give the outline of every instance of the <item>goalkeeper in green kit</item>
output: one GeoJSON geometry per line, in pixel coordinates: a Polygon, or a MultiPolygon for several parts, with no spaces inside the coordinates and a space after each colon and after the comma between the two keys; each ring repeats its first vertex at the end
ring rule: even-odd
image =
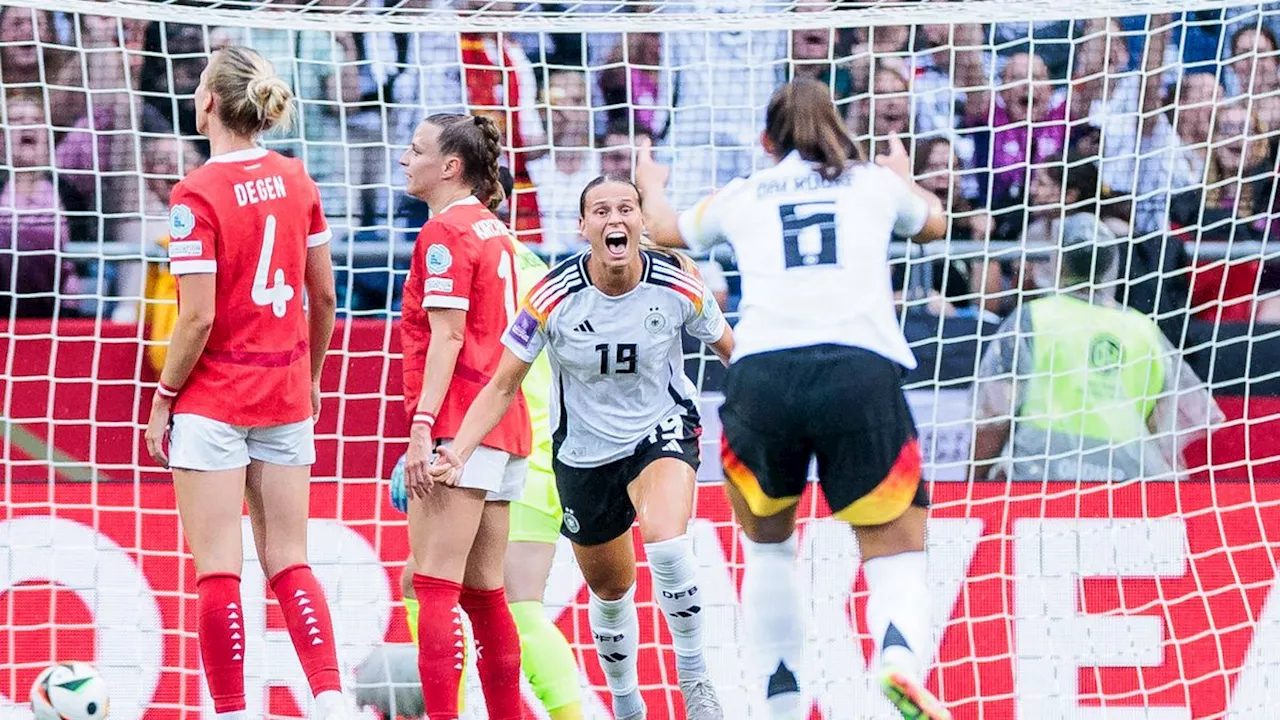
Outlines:
{"type": "MultiPolygon", "coordinates": [[[[560,532],[562,512],[552,469],[552,442],[549,424],[551,369],[545,354],[532,366],[522,385],[532,424],[533,448],[528,460],[528,473],[522,497],[511,504],[509,542],[505,565],[507,598],[520,637],[522,670],[552,720],[582,720],[578,665],[565,637],[545,614],[542,600],[560,532]]],[[[533,286],[548,270],[547,264],[519,242],[513,242],[516,250],[517,285],[522,291],[533,286]]],[[[411,581],[414,563],[411,556],[406,564],[402,588],[410,633],[417,643],[418,609],[411,581]]],[[[402,457],[392,475],[390,492],[392,505],[403,512],[407,510],[408,501],[405,489],[402,457]]]]}

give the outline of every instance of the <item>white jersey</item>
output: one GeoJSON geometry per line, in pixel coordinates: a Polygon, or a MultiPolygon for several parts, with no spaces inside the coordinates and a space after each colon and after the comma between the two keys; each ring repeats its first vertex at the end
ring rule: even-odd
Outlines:
{"type": "Polygon", "coordinates": [[[679,233],[692,248],[702,250],[719,242],[728,242],[734,250],[741,279],[740,321],[736,326],[734,360],[760,352],[825,344],[853,346],[869,350],[911,369],[917,362],[900,330],[894,311],[887,249],[892,236],[912,237],[921,231],[930,214],[927,202],[893,171],[873,164],[855,163],[835,181],[825,181],[812,164],[794,151],[773,167],[732,182],[680,215],[679,233]]]}
{"type": "Polygon", "coordinates": [[[698,278],[683,271],[676,260],[656,251],[641,251],[644,267],[640,284],[622,296],[607,296],[593,285],[587,269],[588,251],[563,261],[530,290],[519,313],[502,338],[505,346],[524,362],[533,362],[545,347],[549,354],[553,375],[550,422],[558,461],[573,467],[593,468],[630,456],[640,442],[668,417],[696,414],[696,388],[683,371],[682,328],[704,343],[714,343],[724,334],[726,321],[711,293],[698,278]]]}

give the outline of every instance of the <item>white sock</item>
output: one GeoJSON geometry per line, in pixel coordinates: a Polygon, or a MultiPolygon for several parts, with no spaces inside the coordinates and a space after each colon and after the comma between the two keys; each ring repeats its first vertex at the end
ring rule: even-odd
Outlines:
{"type": "Polygon", "coordinates": [[[797,542],[794,534],[782,543],[756,543],[742,535],[745,560],[745,568],[742,585],[742,609],[749,660],[753,662],[754,677],[763,681],[771,718],[798,718],[808,713],[802,713],[798,674],[803,655],[804,619],[800,605],[796,561],[797,542]]]}
{"type": "Polygon", "coordinates": [[[697,564],[690,537],[686,534],[656,543],[646,543],[645,547],[658,603],[664,614],[673,639],[673,648],[676,655],[678,676],[705,674],[706,668],[702,650],[703,607],[697,583],[697,564]]]}
{"type": "Polygon", "coordinates": [[[920,550],[871,559],[864,562],[863,566],[869,590],[867,609],[867,623],[876,646],[880,666],[893,665],[920,679],[931,652],[930,597],[926,572],[926,554],[920,550]]]}
{"type": "Polygon", "coordinates": [[[235,711],[223,713],[217,713],[215,717],[218,720],[250,720],[246,710],[242,710],[240,711],[235,711]]]}
{"type": "Polygon", "coordinates": [[[346,699],[342,693],[334,690],[327,690],[315,696],[314,717],[319,718],[326,718],[329,713],[347,708],[346,707],[346,699]]]}
{"type": "Polygon", "coordinates": [[[637,662],[639,631],[638,615],[634,601],[634,584],[621,599],[611,601],[603,600],[589,591],[589,621],[598,655],[599,662],[614,700],[614,716],[625,717],[640,713],[644,707],[638,688],[637,662]]]}

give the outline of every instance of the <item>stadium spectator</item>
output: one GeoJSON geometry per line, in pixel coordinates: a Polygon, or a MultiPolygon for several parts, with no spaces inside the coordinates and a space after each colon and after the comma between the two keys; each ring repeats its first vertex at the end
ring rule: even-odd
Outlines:
{"type": "Polygon", "coordinates": [[[598,83],[601,99],[607,108],[606,122],[634,122],[635,126],[651,134],[665,127],[668,120],[665,102],[660,90],[664,75],[669,75],[662,67],[662,36],[657,33],[629,33],[606,60],[607,66],[598,73],[598,83]]]}
{"type": "Polygon", "coordinates": [[[901,25],[897,26],[872,26],[856,29],[853,33],[853,43],[850,53],[850,66],[855,89],[859,94],[870,88],[874,72],[879,69],[882,63],[889,62],[899,66],[910,66],[912,61],[911,52],[915,35],[911,26],[901,25]]]}
{"type": "MultiPolygon", "coordinates": [[[[127,171],[131,170],[132,149],[128,119],[132,87],[127,80],[129,70],[136,73],[139,55],[126,58],[123,50],[140,50],[145,23],[99,16],[77,15],[72,30],[74,37],[68,41],[59,37],[52,14],[12,7],[0,8],[0,75],[5,89],[26,88],[41,96],[36,100],[47,108],[47,120],[54,130],[55,156],[62,183],[63,200],[69,210],[114,213],[130,209],[123,202],[137,195],[128,193],[127,171]]],[[[72,235],[97,234],[97,222],[72,224],[72,235]]]]}
{"type": "Polygon", "coordinates": [[[1080,43],[1075,54],[1072,88],[1072,120],[1088,120],[1088,126],[1100,133],[1101,180],[1116,192],[1135,195],[1133,214],[1134,236],[1142,239],[1168,228],[1169,193],[1196,183],[1192,167],[1184,155],[1165,109],[1166,99],[1162,66],[1172,26],[1172,16],[1160,15],[1151,17],[1141,73],[1127,73],[1131,60],[1119,23],[1109,19],[1093,19],[1085,23],[1086,39],[1080,43]]]}
{"type": "Polygon", "coordinates": [[[1214,72],[1195,72],[1183,75],[1177,97],[1175,112],[1178,139],[1184,155],[1190,164],[1192,177],[1202,179],[1208,151],[1210,135],[1218,102],[1226,95],[1214,72]]]}
{"type": "Polygon", "coordinates": [[[1229,65],[1231,84],[1239,94],[1247,94],[1260,117],[1262,126],[1270,130],[1280,129],[1280,58],[1276,36],[1268,26],[1252,27],[1247,26],[1236,31],[1232,37],[1230,46],[1232,54],[1229,65]]]}
{"type": "MultiPolygon", "coordinates": [[[[916,143],[913,167],[913,175],[918,185],[937,196],[947,210],[950,219],[949,236],[951,240],[987,240],[991,230],[991,215],[983,209],[975,207],[961,191],[962,166],[950,140],[940,137],[932,137],[916,143]]],[[[937,261],[929,267],[931,286],[959,315],[985,317],[993,320],[999,315],[1002,303],[1012,297],[1010,275],[996,258],[990,259],[937,261]]],[[[935,304],[935,310],[942,310],[935,304]]]]}
{"type": "Polygon", "coordinates": [[[530,162],[528,168],[529,174],[537,190],[539,208],[541,212],[542,244],[540,249],[548,258],[573,253],[584,245],[578,229],[580,215],[576,195],[585,185],[600,174],[600,162],[591,140],[591,114],[588,108],[588,91],[585,72],[567,70],[551,72],[546,90],[549,126],[552,141],[550,153],[530,162]]]}
{"type": "MultiPolygon", "coordinates": [[[[140,243],[142,256],[152,255],[156,251],[166,252],[168,242],[170,194],[180,179],[204,162],[194,143],[177,137],[164,127],[165,121],[154,108],[147,107],[143,115],[140,149],[143,164],[141,205],[136,214],[122,220],[118,226],[118,234],[140,243]]],[[[131,323],[139,319],[140,305],[144,306],[143,320],[149,319],[147,301],[157,298],[172,301],[177,295],[156,296],[152,287],[166,287],[176,290],[176,283],[170,278],[166,281],[157,275],[169,273],[162,263],[150,263],[140,260],[115,262],[116,278],[113,295],[119,298],[111,315],[113,321],[131,323]]],[[[163,356],[161,352],[157,369],[162,368],[163,356]]],[[[169,306],[175,314],[177,306],[169,306]]]]}
{"type": "Polygon", "coordinates": [[[1057,245],[1062,216],[1083,213],[1099,218],[1117,238],[1128,236],[1130,222],[1129,205],[1123,197],[1116,197],[1108,187],[1101,182],[1097,164],[1092,158],[1073,154],[1063,163],[1051,163],[1035,168],[1032,173],[1027,195],[1028,224],[1021,237],[1025,245],[1057,245]]]}
{"type": "MultiPolygon", "coordinates": [[[[1275,166],[1267,139],[1262,134],[1263,129],[1257,114],[1251,117],[1245,103],[1238,100],[1218,106],[1203,176],[1204,185],[1177,198],[1171,210],[1171,218],[1177,226],[1198,226],[1200,239],[1244,239],[1255,234],[1255,221],[1267,214],[1275,184],[1275,166]]],[[[1266,226],[1259,223],[1256,229],[1261,230],[1266,226]]]]}
{"type": "MultiPolygon", "coordinates": [[[[791,31],[790,79],[805,77],[817,80],[831,89],[832,97],[841,113],[847,117],[850,101],[854,94],[853,74],[848,62],[848,48],[842,48],[838,33],[829,27],[791,31]]],[[[795,7],[796,12],[828,11],[834,4],[834,0],[811,0],[795,7]]]]}
{"type": "Polygon", "coordinates": [[[1053,90],[1046,65],[1038,55],[1019,53],[1009,58],[1003,70],[1000,88],[993,98],[986,98],[989,108],[973,109],[969,117],[988,118],[983,131],[975,134],[976,144],[975,160],[979,163],[990,163],[990,174],[980,174],[980,195],[986,197],[992,209],[1002,209],[1021,202],[1029,177],[1028,159],[1033,164],[1062,159],[1065,151],[1066,131],[1066,104],[1064,98],[1053,90]]]}
{"type": "Polygon", "coordinates": [[[58,309],[58,295],[69,275],[70,267],[59,260],[59,252],[68,240],[69,232],[64,206],[52,172],[51,132],[38,99],[26,94],[6,99],[4,105],[5,147],[4,164],[9,168],[0,175],[0,272],[0,317],[52,317],[58,309]]]}
{"type": "Polygon", "coordinates": [[[645,129],[638,127],[632,128],[624,121],[611,123],[599,144],[601,149],[600,156],[600,173],[608,177],[631,177],[634,169],[635,147],[646,141],[652,143],[653,138],[645,129]]]}
{"type": "MultiPolygon", "coordinates": [[[[360,163],[363,146],[347,143],[348,119],[365,124],[365,118],[356,118],[360,111],[362,65],[356,34],[347,32],[301,31],[297,41],[298,54],[296,88],[301,113],[302,158],[321,193],[322,204],[335,226],[348,225],[349,207],[354,208],[353,219],[363,219],[365,205],[371,206],[370,215],[377,216],[376,191],[357,188],[353,204],[351,184],[362,187],[376,185],[379,168],[376,163],[360,163]],[[366,203],[365,194],[372,195],[366,203]]],[[[393,90],[392,102],[403,88],[393,90]]]]}
{"type": "MultiPolygon", "coordinates": [[[[663,92],[664,101],[672,105],[670,125],[662,144],[671,148],[673,202],[678,209],[690,205],[702,196],[767,162],[762,152],[758,151],[758,133],[764,119],[765,104],[777,85],[785,79],[789,34],[780,30],[721,30],[717,31],[671,32],[664,37],[663,58],[666,67],[679,69],[663,92]]],[[[670,12],[766,12],[778,10],[778,3],[765,0],[707,0],[696,7],[685,3],[667,8],[670,12]]]]}
{"type": "MultiPolygon", "coordinates": [[[[515,179],[515,190],[512,202],[512,224],[521,242],[536,246],[542,242],[537,194],[528,171],[528,163],[547,153],[549,146],[537,104],[539,92],[534,66],[521,46],[506,34],[468,32],[459,34],[438,33],[418,33],[416,45],[416,81],[419,85],[419,95],[415,102],[429,113],[444,112],[483,115],[494,121],[505,141],[504,164],[509,167],[515,179]]],[[[488,0],[460,0],[456,5],[461,16],[476,12],[490,4],[488,0]]],[[[420,116],[410,124],[415,127],[420,116]]]]}
{"type": "Polygon", "coordinates": [[[973,442],[973,479],[1040,481],[1060,479],[1112,481],[1177,479],[1184,473],[1181,451],[1224,419],[1205,387],[1149,317],[1116,305],[1103,289],[1116,281],[1120,244],[1106,226],[1082,212],[1064,220],[1059,250],[1032,271],[1043,296],[1025,302],[1006,320],[983,354],[975,390],[978,423],[973,442]]]}
{"type": "Polygon", "coordinates": [[[899,136],[905,138],[911,134],[912,118],[908,66],[895,58],[887,58],[877,64],[871,93],[860,97],[854,102],[853,133],[855,140],[869,149],[868,156],[877,152],[882,152],[883,145],[890,136],[899,136]]]}
{"type": "Polygon", "coordinates": [[[180,136],[194,138],[201,155],[208,156],[208,144],[196,130],[194,94],[208,57],[203,26],[157,22],[148,26],[144,47],[144,58],[140,73],[140,89],[146,102],[156,108],[180,136]]]}
{"type": "MultiPolygon", "coordinates": [[[[968,166],[973,164],[974,142],[971,132],[953,132],[958,128],[986,123],[986,117],[971,117],[970,113],[986,112],[989,107],[988,95],[991,75],[984,28],[981,24],[960,24],[956,25],[925,25],[920,32],[927,49],[915,58],[916,67],[912,83],[913,118],[917,135],[944,134],[951,136],[956,153],[968,166]]],[[[976,182],[972,190],[976,193],[976,182]]]]}

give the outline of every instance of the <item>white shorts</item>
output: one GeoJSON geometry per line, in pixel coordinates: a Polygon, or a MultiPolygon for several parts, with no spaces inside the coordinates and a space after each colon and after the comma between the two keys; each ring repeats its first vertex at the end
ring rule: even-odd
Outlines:
{"type": "Polygon", "coordinates": [[[247,466],[253,460],[284,466],[308,466],[314,464],[316,458],[313,423],[311,419],[289,424],[266,427],[241,427],[198,415],[185,413],[172,416],[169,449],[170,467],[200,471],[214,471],[235,469],[247,466]]]}
{"type": "MultiPolygon", "coordinates": [[[[518,500],[522,496],[528,467],[527,458],[516,457],[507,452],[484,446],[476,448],[464,469],[459,486],[472,489],[479,489],[487,491],[486,501],[491,502],[504,501],[508,502],[518,500]]],[[[449,447],[453,441],[447,439],[439,444],[449,447]]]]}

